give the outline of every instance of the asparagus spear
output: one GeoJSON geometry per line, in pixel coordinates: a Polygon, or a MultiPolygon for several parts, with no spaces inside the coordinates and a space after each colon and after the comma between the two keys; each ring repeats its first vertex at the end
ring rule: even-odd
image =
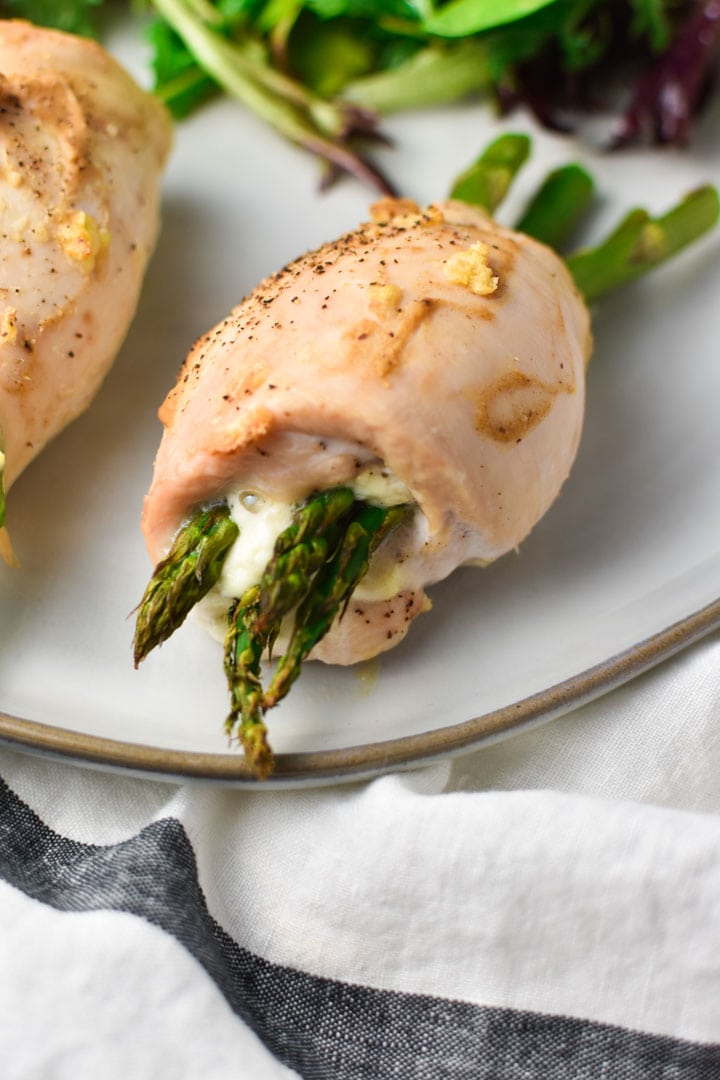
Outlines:
{"type": "Polygon", "coordinates": [[[593,177],[578,163],[571,163],[550,172],[514,228],[530,236],[559,251],[569,238],[591,203],[595,188],[593,177]]]}
{"type": "Polygon", "coordinates": [[[491,213],[495,211],[505,197],[515,176],[527,159],[530,151],[530,140],[527,135],[508,133],[500,136],[489,145],[475,162],[456,179],[451,191],[451,197],[469,204],[479,206],[491,213]]]}
{"type": "Polygon", "coordinates": [[[153,648],[168,638],[182,623],[192,608],[218,580],[226,554],[239,532],[237,525],[230,519],[228,505],[217,505],[196,512],[190,520],[178,533],[169,553],[157,566],[138,608],[134,645],[134,658],[136,668],[153,648]]]}
{"type": "Polygon", "coordinates": [[[350,523],[335,555],[317,574],[307,595],[298,607],[291,639],[286,653],[279,661],[275,674],[265,695],[263,704],[266,709],[273,707],[285,696],[300,673],[302,661],[327,632],[338,614],[344,609],[357,585],[368,570],[371,555],[388,533],[407,515],[408,506],[400,505],[387,508],[359,502],[357,515],[350,523]]]}
{"type": "Polygon", "coordinates": [[[701,236],[716,224],[720,211],[720,202],[717,190],[709,184],[690,193],[664,215],[652,219],[644,209],[633,210],[608,237],[597,246],[579,251],[567,257],[566,262],[578,287],[588,303],[650,271],[701,236]]]}
{"type": "Polygon", "coordinates": [[[294,521],[278,538],[272,558],[261,581],[230,607],[225,645],[225,669],[232,705],[226,721],[227,734],[236,734],[245,751],[250,768],[261,778],[267,776],[273,765],[263,714],[283,697],[297,677],[304,657],[326,632],[368,567],[370,556],[384,537],[407,513],[406,506],[387,509],[355,501],[350,488],[335,488],[313,497],[297,510],[294,521]],[[278,631],[280,619],[297,601],[301,597],[288,655],[280,660],[277,678],[264,694],[261,681],[261,658],[278,631]],[[299,553],[314,547],[313,555],[298,573],[302,583],[296,586],[288,569],[299,553]],[[267,595],[270,606],[262,613],[262,595],[267,595]],[[335,534],[334,548],[328,548],[328,532],[335,534]]]}
{"type": "Polygon", "coordinates": [[[255,633],[262,633],[279,624],[282,617],[299,603],[309,590],[312,576],[332,554],[341,536],[341,526],[355,500],[351,488],[342,487],[332,489],[314,496],[299,507],[291,524],[277,539],[273,555],[261,579],[257,616],[254,627],[255,633]]]}
{"type": "MultiPolygon", "coordinates": [[[[628,214],[608,237],[599,244],[567,255],[565,261],[583,297],[590,304],[601,296],[642,276],[699,238],[716,224],[720,215],[720,204],[717,189],[706,184],[690,193],[663,215],[653,219],[645,209],[637,209],[628,214]]],[[[578,164],[571,164],[549,174],[515,227],[557,249],[561,248],[581,219],[592,199],[594,183],[590,174],[578,164]]],[[[460,175],[451,189],[451,197],[495,211],[503,200],[515,176],[529,156],[530,140],[524,135],[504,134],[491,143],[470,168],[460,175]]]]}
{"type": "Polygon", "coordinates": [[[273,755],[267,739],[267,729],[263,719],[263,690],[261,680],[261,659],[268,642],[268,632],[258,632],[254,627],[259,611],[259,586],[254,586],[232,605],[228,613],[228,628],[225,639],[224,664],[231,700],[231,708],[225,723],[226,731],[230,736],[235,733],[244,750],[249,768],[262,780],[273,770],[273,755]]]}
{"type": "Polygon", "coordinates": [[[230,608],[225,643],[225,671],[231,698],[231,708],[225,724],[228,734],[235,732],[244,749],[249,766],[261,779],[273,769],[272,753],[267,741],[267,730],[262,718],[264,706],[261,679],[261,659],[266,648],[271,647],[284,614],[295,606],[309,591],[312,576],[326,560],[333,535],[339,536],[339,522],[353,504],[354,496],[350,488],[335,488],[310,498],[296,510],[292,524],[277,537],[273,555],[264,572],[259,585],[252,588],[230,608]]]}

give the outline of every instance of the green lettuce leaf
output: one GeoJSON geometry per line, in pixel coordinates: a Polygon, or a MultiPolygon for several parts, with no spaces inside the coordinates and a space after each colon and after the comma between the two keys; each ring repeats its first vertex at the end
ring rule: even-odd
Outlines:
{"type": "Polygon", "coordinates": [[[95,36],[96,30],[92,9],[100,7],[105,0],[3,0],[0,4],[0,13],[6,17],[26,19],[38,25],[45,26],[90,37],[95,36]]]}
{"type": "Polygon", "coordinates": [[[465,37],[473,34],[496,29],[522,19],[552,5],[557,4],[559,0],[489,0],[450,0],[452,1],[424,19],[422,24],[425,31],[431,34],[448,37],[465,37]]]}

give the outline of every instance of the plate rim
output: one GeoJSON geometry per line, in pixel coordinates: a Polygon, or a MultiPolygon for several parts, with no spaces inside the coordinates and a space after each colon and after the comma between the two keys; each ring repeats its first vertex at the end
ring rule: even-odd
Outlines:
{"type": "Polygon", "coordinates": [[[196,780],[260,791],[350,783],[425,765],[480,749],[483,745],[524,732],[531,727],[548,722],[619,687],[720,628],[720,597],[637,643],[576,674],[524,698],[463,721],[424,732],[340,748],[277,755],[275,772],[262,782],[250,772],[240,751],[222,753],[164,748],[82,732],[0,712],[0,746],[73,764],[166,781],[196,780]]]}

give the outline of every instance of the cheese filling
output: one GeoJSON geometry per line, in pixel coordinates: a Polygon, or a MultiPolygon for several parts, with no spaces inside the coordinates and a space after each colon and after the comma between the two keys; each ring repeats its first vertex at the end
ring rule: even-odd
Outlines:
{"type": "MultiPolygon", "coordinates": [[[[227,611],[231,600],[240,598],[250,588],[258,583],[272,555],[277,537],[291,524],[294,505],[285,501],[275,500],[251,491],[239,491],[227,496],[231,519],[238,525],[239,534],[227,555],[218,581],[198,606],[198,614],[214,636],[222,638],[225,632],[227,611]]],[[[365,466],[349,484],[357,499],[383,506],[396,505],[413,501],[410,491],[398,478],[380,464],[365,466]]],[[[397,594],[397,576],[384,561],[372,562],[367,574],[355,591],[358,598],[387,599],[397,594]]]]}
{"type": "Polygon", "coordinates": [[[236,492],[227,498],[230,514],[240,531],[225,560],[219,580],[215,587],[224,598],[239,598],[251,587],[259,582],[263,572],[272,555],[276,539],[291,523],[293,509],[290,504],[269,499],[251,492],[236,492]]]}

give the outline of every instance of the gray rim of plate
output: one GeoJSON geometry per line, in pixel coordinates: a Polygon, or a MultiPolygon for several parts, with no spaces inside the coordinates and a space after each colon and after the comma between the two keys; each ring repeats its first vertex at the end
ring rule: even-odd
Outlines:
{"type": "Polygon", "coordinates": [[[474,750],[486,744],[555,718],[635,678],[720,627],[720,598],[624,651],[560,683],[494,711],[446,727],[382,742],[376,742],[327,751],[277,755],[274,775],[261,782],[248,771],[241,752],[213,753],[165,749],[77,732],[0,712],[0,745],[77,764],[166,780],[194,779],[261,790],[346,783],[427,764],[474,750]]]}

